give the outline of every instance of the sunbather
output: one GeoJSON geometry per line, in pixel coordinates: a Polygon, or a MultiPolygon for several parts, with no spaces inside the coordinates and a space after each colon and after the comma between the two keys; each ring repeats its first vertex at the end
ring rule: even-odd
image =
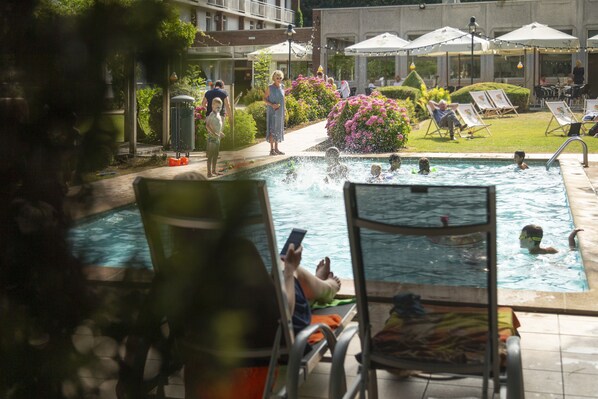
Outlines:
{"type": "MultiPolygon", "coordinates": [[[[543,235],[543,230],[541,226],[535,225],[525,225],[522,230],[519,239],[521,248],[527,248],[530,254],[553,254],[558,253],[558,249],[551,247],[542,247],[540,246],[543,235]]],[[[584,230],[580,228],[575,228],[570,234],[568,238],[569,246],[571,250],[575,250],[577,248],[575,238],[578,232],[584,230]]]]}

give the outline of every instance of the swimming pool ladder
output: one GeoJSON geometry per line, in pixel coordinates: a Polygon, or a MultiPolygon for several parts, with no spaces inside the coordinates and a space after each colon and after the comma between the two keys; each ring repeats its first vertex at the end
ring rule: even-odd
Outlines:
{"type": "Polygon", "coordinates": [[[569,138],[565,141],[548,161],[546,164],[546,170],[548,170],[552,164],[567,146],[572,142],[577,141],[581,143],[583,151],[583,167],[589,167],[588,160],[588,147],[584,140],[579,136],[574,136],[569,138]]]}

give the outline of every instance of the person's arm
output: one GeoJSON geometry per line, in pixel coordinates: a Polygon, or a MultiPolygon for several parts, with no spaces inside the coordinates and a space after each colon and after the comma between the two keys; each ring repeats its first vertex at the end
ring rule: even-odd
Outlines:
{"type": "Polygon", "coordinates": [[[269,106],[275,110],[279,109],[281,105],[279,104],[273,103],[268,100],[270,93],[269,87],[268,87],[264,95],[264,101],[268,107],[269,106]]]}
{"type": "Polygon", "coordinates": [[[449,107],[453,110],[456,111],[459,105],[459,103],[452,103],[450,105],[449,103],[449,107]]]}
{"type": "Polygon", "coordinates": [[[227,96],[226,98],[225,96],[224,102],[226,113],[226,114],[229,119],[229,121],[232,121],[233,115],[232,108],[231,110],[231,105],[229,100],[229,96],[227,96]]]}
{"type": "Polygon", "coordinates": [[[283,273],[284,281],[289,308],[291,315],[294,313],[295,303],[295,284],[294,280],[296,271],[299,267],[301,261],[302,253],[302,245],[295,251],[294,244],[290,243],[287,253],[284,259],[284,268],[283,273]]]}
{"type": "Polygon", "coordinates": [[[427,103],[433,108],[431,109],[436,109],[438,107],[438,103],[437,103],[432,100],[431,100],[427,103]]]}
{"type": "Polygon", "coordinates": [[[579,231],[584,231],[583,229],[579,228],[575,228],[570,234],[568,238],[569,244],[569,246],[571,250],[575,250],[577,247],[575,239],[576,236],[579,231]]]}
{"type": "Polygon", "coordinates": [[[206,97],[205,98],[205,94],[202,100],[202,104],[201,102],[202,107],[205,107],[203,108],[207,107],[208,101],[206,97]]]}

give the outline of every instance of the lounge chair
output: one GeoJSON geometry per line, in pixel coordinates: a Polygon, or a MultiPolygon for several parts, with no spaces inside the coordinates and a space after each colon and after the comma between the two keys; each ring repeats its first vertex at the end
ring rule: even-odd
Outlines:
{"type": "Polygon", "coordinates": [[[488,97],[485,91],[469,91],[470,94],[475,104],[482,115],[487,116],[500,116],[500,108],[494,106],[492,102],[488,97]]]}
{"type": "Polygon", "coordinates": [[[562,131],[565,136],[569,134],[572,126],[580,126],[581,131],[585,133],[585,129],[578,120],[565,101],[548,102],[547,100],[546,104],[552,115],[545,132],[545,136],[556,131],[562,131]],[[553,120],[557,122],[556,126],[552,127],[553,120]]]}
{"type": "Polygon", "coordinates": [[[435,117],[434,119],[433,111],[430,105],[426,103],[426,107],[428,111],[430,119],[430,122],[424,137],[426,137],[429,135],[437,134],[441,137],[445,137],[444,136],[449,134],[449,130],[448,127],[440,127],[436,121],[435,117]]]}
{"type": "Polygon", "coordinates": [[[324,323],[311,324],[295,335],[288,304],[265,181],[220,181],[164,180],[138,177],[133,184],[149,246],[155,274],[153,285],[139,319],[141,337],[134,338],[143,345],[135,345],[125,357],[125,365],[119,383],[126,397],[144,397],[156,384],[161,391],[172,369],[160,369],[161,376],[148,382],[143,373],[150,345],[156,346],[156,330],[162,328],[161,321],[165,321],[169,331],[165,353],[185,364],[186,386],[194,380],[187,375],[202,376],[198,363],[219,375],[250,369],[260,373],[264,397],[297,397],[298,386],[329,350],[333,350],[336,338],[355,313],[355,304],[342,305],[321,310],[313,314],[339,314],[340,326],[334,331],[324,323]],[[283,363],[287,366],[286,381],[274,384],[278,366],[283,363]],[[314,332],[321,332],[324,339],[312,345],[307,343],[314,332]],[[247,250],[253,250],[253,258],[247,257],[247,250]]]}
{"type": "Polygon", "coordinates": [[[487,93],[494,105],[499,111],[501,116],[503,116],[508,113],[512,112],[518,115],[517,110],[518,106],[514,106],[509,99],[505,92],[501,89],[494,90],[488,90],[487,93]]]}
{"type": "Polygon", "coordinates": [[[471,103],[466,104],[460,103],[457,109],[458,114],[467,126],[467,128],[459,131],[460,137],[467,137],[471,138],[477,132],[481,130],[485,130],[489,136],[491,135],[490,130],[487,128],[492,125],[485,124],[477,112],[474,107],[471,103]]]}
{"type": "Polygon", "coordinates": [[[333,357],[329,398],[352,398],[358,393],[369,398],[377,398],[377,369],[418,373],[441,373],[482,376],[481,397],[487,397],[490,379],[493,393],[506,387],[507,399],[522,398],[524,393],[519,340],[516,331],[517,321],[512,309],[497,307],[496,240],[496,199],[494,186],[444,186],[372,185],[346,182],[344,192],[359,319],[358,327],[350,326],[338,340],[333,357]],[[347,348],[356,332],[360,333],[361,353],[356,356],[361,365],[358,374],[347,388],[344,367],[347,348]]]}
{"type": "Polygon", "coordinates": [[[598,114],[598,99],[586,99],[584,102],[584,114],[588,113],[589,112],[597,112],[598,114]]]}

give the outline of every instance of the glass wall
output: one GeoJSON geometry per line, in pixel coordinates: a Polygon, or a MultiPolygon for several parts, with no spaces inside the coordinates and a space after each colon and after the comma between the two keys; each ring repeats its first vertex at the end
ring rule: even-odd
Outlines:
{"type": "Polygon", "coordinates": [[[346,38],[327,38],[327,68],[326,75],[332,77],[336,80],[355,80],[355,56],[346,56],[344,53],[344,49],[349,46],[355,44],[354,40],[346,38]]]}
{"type": "Polygon", "coordinates": [[[560,83],[565,83],[572,70],[572,58],[571,54],[540,54],[540,76],[551,77],[557,77],[560,83]]]}
{"type": "Polygon", "coordinates": [[[523,71],[517,68],[520,61],[523,63],[524,61],[522,56],[513,56],[496,55],[494,58],[494,78],[496,79],[516,77],[523,77],[523,71]]]}
{"type": "MultiPolygon", "coordinates": [[[[472,59],[470,55],[462,55],[460,56],[453,56],[449,57],[449,62],[450,66],[449,77],[452,79],[462,79],[461,85],[470,84],[471,74],[471,65],[472,59]]],[[[480,78],[480,72],[481,68],[480,59],[481,59],[479,55],[474,55],[473,60],[473,78],[480,78]]]]}
{"type": "MultiPolygon", "coordinates": [[[[416,68],[416,72],[425,80],[427,84],[436,81],[437,71],[437,57],[411,56],[409,56],[409,65],[414,64],[416,68]]],[[[423,35],[421,34],[417,34],[413,35],[408,35],[408,40],[412,41],[423,35]]]]}
{"type": "Polygon", "coordinates": [[[394,79],[395,73],[395,56],[390,57],[388,56],[386,57],[367,57],[367,81],[375,83],[376,85],[380,85],[380,78],[384,78],[383,80],[387,86],[389,80],[394,79]]]}

